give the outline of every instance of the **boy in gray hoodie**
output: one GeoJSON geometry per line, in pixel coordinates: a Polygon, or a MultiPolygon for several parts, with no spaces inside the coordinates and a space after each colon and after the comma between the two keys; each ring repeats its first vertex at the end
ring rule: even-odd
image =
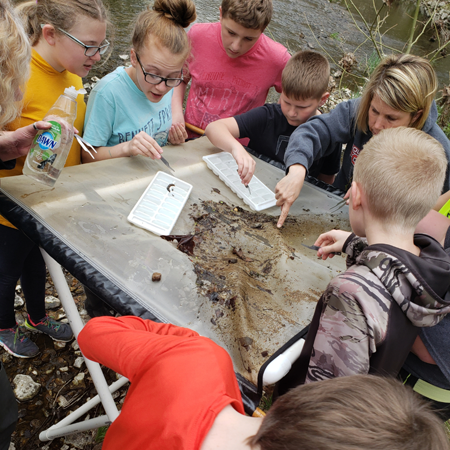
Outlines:
{"type": "Polygon", "coordinates": [[[321,246],[317,254],[324,259],[334,256],[332,252],[344,251],[347,255],[347,270],[332,280],[317,305],[302,353],[290,373],[280,384],[280,394],[293,385],[348,375],[371,373],[396,376],[415,341],[420,327],[434,327],[450,310],[450,258],[439,243],[430,236],[413,233],[417,225],[433,207],[441,191],[447,166],[445,152],[436,140],[423,132],[412,128],[398,127],[380,132],[367,143],[356,162],[350,192],[350,221],[354,235],[337,229],[319,236],[315,244],[321,246]]]}

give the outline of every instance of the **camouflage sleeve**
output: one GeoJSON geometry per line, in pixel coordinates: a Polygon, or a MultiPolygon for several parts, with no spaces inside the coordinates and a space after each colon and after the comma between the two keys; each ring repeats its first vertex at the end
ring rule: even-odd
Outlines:
{"type": "Polygon", "coordinates": [[[347,254],[347,258],[346,263],[348,268],[355,264],[356,264],[356,259],[367,246],[368,244],[366,239],[359,237],[352,233],[345,242],[343,246],[343,252],[347,254]]]}
{"type": "Polygon", "coordinates": [[[375,351],[374,330],[373,324],[362,310],[357,298],[361,286],[345,276],[332,281],[323,295],[326,306],[323,310],[313,348],[305,383],[337,377],[358,374],[367,374],[369,370],[369,362],[371,354],[375,351]]]}

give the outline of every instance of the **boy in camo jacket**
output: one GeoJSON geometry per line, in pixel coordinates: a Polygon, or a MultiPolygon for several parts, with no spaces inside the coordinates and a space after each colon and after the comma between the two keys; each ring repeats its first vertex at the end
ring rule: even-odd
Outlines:
{"type": "Polygon", "coordinates": [[[446,158],[443,148],[435,139],[416,129],[400,127],[381,131],[366,144],[355,164],[354,179],[350,189],[349,212],[353,233],[336,230],[320,235],[315,244],[319,246],[318,256],[324,259],[334,256],[334,252],[344,251],[347,255],[347,270],[332,280],[317,305],[302,353],[290,372],[279,384],[280,395],[294,385],[348,375],[374,373],[396,376],[413,346],[420,327],[430,327],[438,323],[450,310],[450,258],[436,240],[429,236],[414,233],[416,226],[431,209],[440,195],[446,172],[446,158]]]}

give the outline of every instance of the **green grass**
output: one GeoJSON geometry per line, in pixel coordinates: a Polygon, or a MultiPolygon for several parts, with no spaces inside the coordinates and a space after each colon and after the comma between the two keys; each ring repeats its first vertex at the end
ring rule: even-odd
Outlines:
{"type": "Polygon", "coordinates": [[[97,433],[95,437],[95,443],[99,443],[103,441],[105,437],[107,431],[109,427],[108,426],[104,426],[99,428],[98,427],[97,433]]]}
{"type": "Polygon", "coordinates": [[[438,104],[437,106],[438,112],[438,117],[437,122],[447,137],[448,138],[450,139],[450,117],[442,117],[443,110],[443,106],[438,104]]]}
{"type": "Polygon", "coordinates": [[[264,391],[260,402],[259,407],[262,411],[267,412],[272,405],[273,402],[272,395],[268,396],[267,395],[264,391]]]}
{"type": "Polygon", "coordinates": [[[374,49],[371,54],[367,57],[366,55],[366,62],[364,71],[367,76],[370,76],[375,69],[381,61],[377,53],[374,49]]]}

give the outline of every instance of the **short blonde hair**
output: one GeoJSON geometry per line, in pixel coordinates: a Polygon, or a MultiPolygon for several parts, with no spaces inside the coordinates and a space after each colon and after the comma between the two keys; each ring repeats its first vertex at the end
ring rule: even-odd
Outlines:
{"type": "Polygon", "coordinates": [[[172,54],[179,55],[185,59],[190,52],[190,43],[184,28],[188,27],[196,18],[196,14],[195,5],[192,0],[156,0],[152,8],[149,7],[138,16],[133,32],[132,43],[134,50],[138,53],[148,42],[150,38],[156,38],[161,45],[169,50],[172,54]]]}
{"type": "Polygon", "coordinates": [[[80,14],[99,21],[109,23],[107,12],[103,4],[102,0],[32,0],[19,4],[16,9],[23,21],[32,46],[36,45],[42,34],[41,24],[49,24],[53,26],[57,33],[61,33],[58,28],[62,29],[68,32],[72,29],[80,14]]]}
{"type": "Polygon", "coordinates": [[[271,21],[273,10],[272,0],[222,0],[221,9],[222,7],[222,18],[229,18],[245,28],[264,31],[264,30],[271,21]]]}
{"type": "Polygon", "coordinates": [[[287,63],[282,73],[282,92],[289,98],[296,100],[319,99],[327,92],[328,88],[330,73],[330,67],[327,59],[319,53],[311,51],[299,51],[292,56],[287,63]]]}
{"type": "Polygon", "coordinates": [[[374,216],[393,226],[398,226],[405,229],[414,229],[418,223],[432,208],[436,202],[441,192],[446,174],[447,160],[443,147],[436,139],[417,129],[402,127],[398,127],[384,130],[372,137],[364,147],[357,159],[355,164],[353,180],[360,185],[366,196],[369,209],[374,216]]]}
{"type": "Polygon", "coordinates": [[[0,131],[7,124],[13,121],[20,114],[20,105],[17,101],[19,90],[24,91],[29,75],[29,68],[31,56],[31,48],[26,34],[20,20],[13,10],[8,0],[0,0],[0,131]]]}
{"type": "Polygon", "coordinates": [[[366,133],[368,128],[368,115],[372,99],[376,95],[390,107],[396,110],[409,113],[412,117],[421,110],[421,113],[410,126],[417,129],[422,129],[428,117],[438,85],[436,74],[430,63],[426,59],[412,55],[392,55],[383,59],[372,74],[368,83],[364,88],[357,114],[356,123],[357,128],[366,133]]]}
{"type": "Polygon", "coordinates": [[[397,380],[367,375],[355,375],[315,382],[299,386],[291,390],[277,400],[269,410],[257,434],[249,439],[248,443],[252,448],[258,444],[261,450],[443,450],[449,450],[450,444],[442,422],[431,409],[428,403],[413,392],[411,388],[404,386],[397,380]]]}

